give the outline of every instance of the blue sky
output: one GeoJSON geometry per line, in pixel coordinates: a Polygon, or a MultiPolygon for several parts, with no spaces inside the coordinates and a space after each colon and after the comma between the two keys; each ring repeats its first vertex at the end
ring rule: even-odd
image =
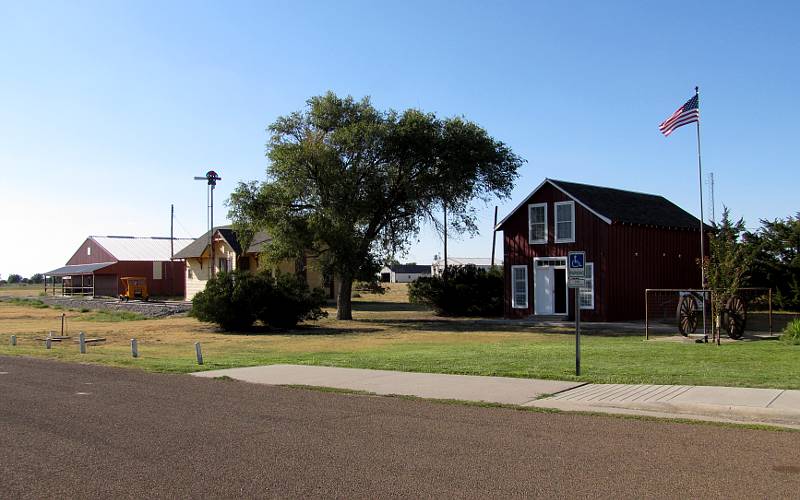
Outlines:
{"type": "MultiPolygon", "coordinates": [[[[800,16],[796,2],[383,2],[18,2],[0,2],[0,203],[5,225],[0,253],[0,273],[29,275],[63,265],[87,235],[169,235],[169,203],[176,204],[176,236],[196,236],[206,229],[204,186],[191,178],[213,168],[224,177],[217,190],[217,220],[227,212],[222,203],[239,180],[264,179],[266,126],[278,116],[303,108],[306,98],[329,90],[358,97],[369,95],[378,108],[418,108],[445,116],[462,115],[480,124],[527,160],[511,200],[499,200],[501,218],[546,177],[662,194],[696,215],[699,201],[694,127],[684,127],[665,140],[656,126],[701,87],[703,169],[716,175],[717,214],[723,202],[755,228],[759,219],[785,217],[800,211],[797,200],[800,75],[796,21],[800,16]]],[[[451,256],[490,256],[493,206],[480,207],[482,235],[473,239],[451,240],[451,256]]],[[[441,248],[441,239],[425,230],[411,247],[406,260],[428,263],[441,248]]]]}

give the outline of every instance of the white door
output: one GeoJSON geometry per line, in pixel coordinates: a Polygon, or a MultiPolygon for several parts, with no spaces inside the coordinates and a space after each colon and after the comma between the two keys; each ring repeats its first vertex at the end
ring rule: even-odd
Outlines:
{"type": "Polygon", "coordinates": [[[534,266],[535,282],[535,314],[542,315],[550,315],[554,313],[554,270],[552,267],[534,266]]]}

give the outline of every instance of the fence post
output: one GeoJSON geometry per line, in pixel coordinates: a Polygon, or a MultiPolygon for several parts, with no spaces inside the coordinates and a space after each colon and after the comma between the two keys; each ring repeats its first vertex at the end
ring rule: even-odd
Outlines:
{"type": "Polygon", "coordinates": [[[86,354],[86,345],[84,332],[79,332],[79,352],[82,354],[86,354]]]}
{"type": "Polygon", "coordinates": [[[52,345],[52,343],[51,336],[50,338],[49,336],[45,338],[45,345],[46,349],[51,349],[52,345]]]}
{"type": "Polygon", "coordinates": [[[130,340],[131,346],[131,354],[133,358],[138,358],[138,345],[137,340],[134,338],[130,340]]]}
{"type": "Polygon", "coordinates": [[[12,335],[10,338],[10,342],[11,346],[16,346],[17,342],[17,340],[16,335],[12,335]]]}
{"type": "Polygon", "coordinates": [[[771,337],[773,334],[773,319],[772,296],[772,292],[771,288],[769,288],[768,293],[768,301],[769,305],[768,310],[769,332],[771,337]]]}
{"type": "Polygon", "coordinates": [[[195,342],[195,348],[197,360],[198,365],[203,365],[203,359],[200,342],[195,342]]]}
{"type": "Polygon", "coordinates": [[[649,341],[649,318],[648,289],[646,289],[645,292],[645,339],[649,341]]]}

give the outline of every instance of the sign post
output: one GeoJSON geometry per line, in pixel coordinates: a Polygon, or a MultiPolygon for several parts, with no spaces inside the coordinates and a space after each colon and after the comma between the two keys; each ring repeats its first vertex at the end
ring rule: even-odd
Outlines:
{"type": "Polygon", "coordinates": [[[579,289],[585,286],[585,264],[586,260],[584,251],[572,251],[568,253],[568,268],[567,273],[568,283],[568,287],[574,289],[575,318],[576,332],[576,376],[580,376],[580,316],[579,289]]]}

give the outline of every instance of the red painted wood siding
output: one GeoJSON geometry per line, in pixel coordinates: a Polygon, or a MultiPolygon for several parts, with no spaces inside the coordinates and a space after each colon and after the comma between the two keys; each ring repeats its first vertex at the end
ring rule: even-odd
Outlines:
{"type": "MultiPolygon", "coordinates": [[[[122,290],[123,285],[119,278],[126,276],[145,276],[148,280],[149,294],[156,296],[183,296],[185,292],[185,265],[184,261],[162,261],[162,279],[158,280],[153,279],[153,261],[121,261],[94,273],[99,276],[107,276],[116,275],[118,282],[118,290],[122,290]]],[[[95,241],[89,238],[84,241],[66,265],[86,264],[109,262],[115,262],[117,259],[95,241]],[[91,252],[87,254],[87,247],[91,248],[91,252]]]]}
{"type": "MultiPolygon", "coordinates": [[[[505,300],[505,312],[508,317],[526,317],[532,315],[534,310],[533,261],[534,257],[555,257],[566,256],[570,250],[585,250],[587,262],[594,262],[595,290],[595,309],[582,311],[582,320],[603,320],[606,313],[605,309],[607,289],[609,226],[589,211],[579,204],[575,202],[575,243],[555,243],[555,221],[554,202],[573,201],[550,184],[546,184],[527,200],[504,224],[504,265],[506,289],[505,300]],[[528,244],[528,205],[534,203],[547,203],[548,244],[528,244]],[[529,308],[525,309],[515,309],[511,307],[511,265],[527,265],[528,271],[529,308]]],[[[572,319],[575,306],[573,293],[570,292],[568,310],[572,319]]]]}
{"type": "MultiPolygon", "coordinates": [[[[586,250],[587,262],[594,262],[595,298],[594,311],[582,310],[581,319],[589,321],[612,321],[644,319],[644,292],[646,288],[694,288],[700,286],[698,231],[614,224],[608,224],[576,202],[575,207],[575,243],[554,243],[555,216],[553,203],[572,200],[550,184],[546,184],[508,218],[503,227],[505,286],[505,313],[507,317],[528,317],[534,312],[533,257],[566,256],[570,250],[586,250]],[[528,205],[533,203],[547,203],[548,244],[528,244],[528,205]],[[528,270],[529,307],[525,309],[511,308],[511,265],[526,265],[528,270]]],[[[570,291],[569,308],[569,319],[574,319],[574,297],[570,291]]]]}
{"type": "Polygon", "coordinates": [[[162,270],[162,279],[157,280],[153,278],[153,261],[122,261],[97,271],[95,275],[113,275],[117,277],[119,290],[124,289],[120,278],[131,276],[143,276],[147,278],[149,293],[155,296],[178,296],[183,297],[185,293],[185,273],[186,267],[184,261],[167,261],[161,262],[162,270]]]}
{"type": "Polygon", "coordinates": [[[610,235],[611,257],[610,261],[612,286],[608,298],[609,321],[644,319],[644,291],[648,288],[698,288],[701,284],[701,276],[699,264],[700,246],[698,231],[613,224],[611,228],[610,235]]]}
{"type": "Polygon", "coordinates": [[[87,264],[109,262],[115,262],[117,259],[93,240],[89,238],[84,241],[76,252],[68,261],[66,265],[87,264]],[[87,248],[91,249],[90,254],[87,254],[87,248]]]}

